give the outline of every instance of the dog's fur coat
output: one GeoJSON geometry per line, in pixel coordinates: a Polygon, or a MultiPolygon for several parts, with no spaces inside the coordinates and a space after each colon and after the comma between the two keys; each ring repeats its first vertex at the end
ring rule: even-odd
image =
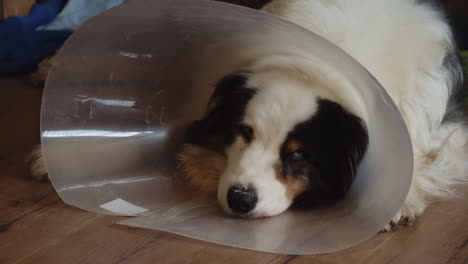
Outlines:
{"type": "MultiPolygon", "coordinates": [[[[466,180],[468,175],[467,163],[467,133],[462,102],[464,93],[461,89],[463,74],[451,31],[442,12],[432,2],[411,0],[276,0],[265,6],[263,10],[300,25],[322,36],[346,51],[371,72],[386,89],[403,115],[411,136],[414,152],[414,176],[409,194],[402,208],[384,230],[389,230],[399,225],[411,223],[415,216],[422,213],[431,199],[452,197],[452,185],[466,180]]],[[[359,117],[360,106],[332,95],[340,89],[330,83],[325,89],[313,82],[308,83],[312,92],[305,93],[297,87],[304,85],[301,75],[309,75],[310,79],[314,79],[313,66],[307,65],[306,58],[297,58],[273,55],[246,68],[244,87],[254,87],[256,93],[246,104],[241,123],[255,123],[254,130],[266,131],[267,135],[261,135],[264,142],[262,151],[249,150],[248,143],[236,137],[218,158],[220,162],[209,164],[223,164],[206,170],[196,160],[205,157],[212,157],[217,155],[204,153],[211,143],[196,142],[187,146],[182,153],[182,164],[189,182],[203,190],[217,190],[221,205],[227,212],[231,212],[225,197],[230,185],[240,181],[244,185],[251,181],[261,185],[260,174],[275,174],[268,166],[258,165],[266,156],[274,153],[284,141],[289,129],[301,121],[305,121],[305,116],[291,114],[273,113],[269,110],[258,120],[259,112],[265,108],[266,99],[255,99],[264,97],[278,104],[277,109],[289,104],[299,105],[306,113],[314,113],[314,97],[326,98],[338,103],[359,117]],[[257,171],[249,179],[245,167],[257,171]],[[276,86],[284,87],[284,91],[272,92],[276,86]],[[208,171],[216,177],[199,176],[208,171]],[[244,172],[238,172],[240,167],[244,167],[244,172]],[[201,170],[194,173],[194,167],[201,170]],[[212,182],[211,186],[201,185],[212,182]],[[276,127],[284,127],[283,132],[276,127]],[[243,150],[234,151],[235,147],[243,150]]],[[[258,204],[267,212],[260,212],[252,217],[278,214],[289,206],[292,200],[283,197],[271,198],[283,189],[270,187],[275,184],[270,176],[268,198],[258,198],[276,206],[258,204]]],[[[304,190],[295,190],[299,193],[304,190]]]]}

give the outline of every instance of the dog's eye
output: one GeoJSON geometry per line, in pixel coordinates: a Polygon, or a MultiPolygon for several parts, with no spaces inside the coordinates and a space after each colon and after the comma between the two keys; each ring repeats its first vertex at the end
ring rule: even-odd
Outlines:
{"type": "Polygon", "coordinates": [[[300,150],[298,150],[288,153],[286,157],[288,161],[300,161],[305,159],[306,157],[306,153],[300,150]]]}
{"type": "Polygon", "coordinates": [[[253,129],[249,126],[241,124],[239,127],[239,132],[242,137],[243,137],[246,142],[251,142],[253,138],[253,129]]]}

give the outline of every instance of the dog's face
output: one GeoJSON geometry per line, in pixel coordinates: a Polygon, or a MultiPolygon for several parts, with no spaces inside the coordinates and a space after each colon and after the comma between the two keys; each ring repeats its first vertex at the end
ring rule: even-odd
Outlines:
{"type": "Polygon", "coordinates": [[[229,214],[245,217],[266,217],[280,214],[292,205],[300,207],[309,207],[336,200],[344,195],[350,187],[355,176],[358,164],[362,160],[368,144],[368,135],[363,121],[334,101],[326,89],[303,80],[298,80],[287,74],[273,70],[258,72],[247,72],[232,74],[219,81],[204,118],[195,122],[187,131],[186,144],[180,156],[183,174],[188,183],[204,191],[216,191],[220,206],[229,214]]]}

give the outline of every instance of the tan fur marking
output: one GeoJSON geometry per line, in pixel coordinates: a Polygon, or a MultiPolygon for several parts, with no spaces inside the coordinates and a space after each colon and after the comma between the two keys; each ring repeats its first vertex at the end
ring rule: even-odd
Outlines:
{"type": "Polygon", "coordinates": [[[283,176],[283,174],[281,166],[278,162],[274,166],[275,173],[276,175],[276,179],[284,185],[286,186],[287,192],[286,196],[290,199],[294,199],[295,197],[303,192],[307,189],[307,184],[292,175],[289,174],[285,176],[283,176]]]}
{"type": "Polygon", "coordinates": [[[199,191],[209,193],[213,193],[217,192],[219,180],[226,166],[226,159],[223,155],[196,145],[186,144],[176,158],[180,161],[179,172],[181,179],[193,188],[199,191]]]}
{"type": "Polygon", "coordinates": [[[302,145],[300,141],[299,140],[291,139],[286,142],[286,148],[287,152],[292,152],[296,151],[302,147],[302,145]]]}

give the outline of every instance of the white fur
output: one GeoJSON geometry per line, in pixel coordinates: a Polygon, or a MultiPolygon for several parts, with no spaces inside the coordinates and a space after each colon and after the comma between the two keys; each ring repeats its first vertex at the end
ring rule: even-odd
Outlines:
{"type": "Polygon", "coordinates": [[[454,47],[451,31],[441,14],[429,4],[418,4],[416,0],[276,0],[264,7],[264,10],[305,27],[329,40],[350,54],[371,72],[386,89],[401,111],[409,130],[414,150],[414,175],[412,185],[406,201],[394,221],[398,222],[401,217],[407,217],[411,220],[423,212],[430,199],[452,197],[452,184],[466,181],[468,177],[467,134],[466,128],[460,123],[442,123],[453,84],[457,78],[462,78],[459,67],[450,71],[443,67],[444,57],[453,51],[454,47]]]}
{"type": "MultiPolygon", "coordinates": [[[[456,78],[462,78],[460,68],[446,69],[443,64],[444,58],[453,51],[454,46],[450,29],[439,12],[428,4],[419,4],[414,0],[276,0],[266,6],[264,10],[305,27],[329,40],[350,54],[371,72],[387,90],[403,115],[411,136],[414,152],[414,177],[407,199],[400,211],[385,229],[390,229],[402,219],[413,220],[415,216],[422,213],[430,199],[452,197],[452,184],[467,180],[467,132],[462,123],[442,122],[446,112],[448,100],[456,78]]],[[[338,102],[346,108],[366,120],[361,102],[348,100],[353,97],[343,84],[329,74],[334,71],[316,72],[321,68],[304,58],[294,58],[283,56],[273,56],[255,63],[250,69],[250,86],[259,90],[256,95],[248,105],[244,122],[254,128],[256,138],[248,145],[239,138],[228,151],[228,166],[220,181],[218,197],[223,208],[229,212],[226,200],[226,192],[231,184],[240,183],[246,186],[252,183],[258,190],[258,203],[250,216],[270,216],[283,212],[292,202],[285,196],[285,187],[274,179],[273,165],[278,159],[278,149],[293,126],[311,116],[314,111],[316,96],[326,97],[338,102]]]]}

